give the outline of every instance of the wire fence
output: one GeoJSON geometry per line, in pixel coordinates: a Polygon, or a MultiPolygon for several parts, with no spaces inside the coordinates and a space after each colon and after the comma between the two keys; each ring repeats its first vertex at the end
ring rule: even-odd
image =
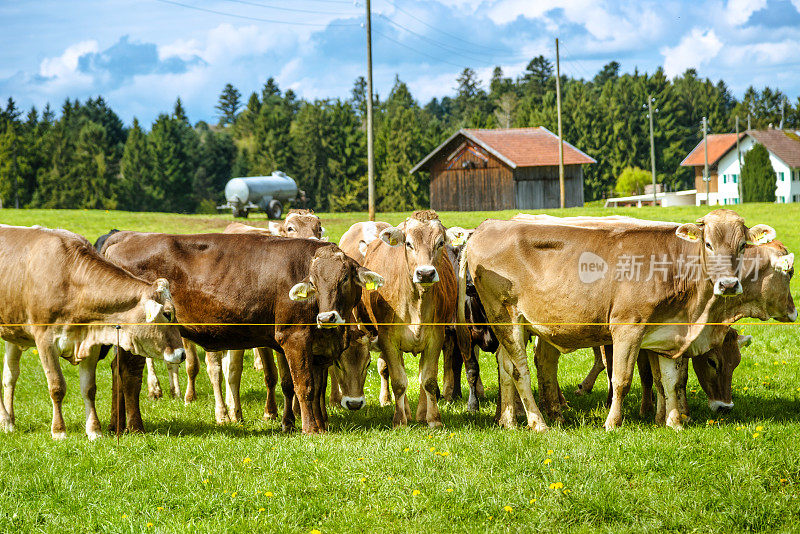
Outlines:
{"type": "MultiPolygon", "coordinates": [[[[491,326],[605,326],[609,327],[616,326],[784,326],[800,326],[798,322],[787,322],[746,321],[742,322],[386,322],[366,323],[358,322],[328,323],[332,326],[491,326]]],[[[171,326],[198,327],[234,327],[238,326],[253,327],[304,326],[321,326],[318,322],[308,323],[234,323],[212,322],[176,322],[172,323],[136,322],[127,323],[109,322],[87,322],[83,323],[67,322],[58,323],[0,323],[0,327],[37,327],[60,326],[107,326],[111,327],[138,326],[152,326],[156,327],[171,326]]]]}

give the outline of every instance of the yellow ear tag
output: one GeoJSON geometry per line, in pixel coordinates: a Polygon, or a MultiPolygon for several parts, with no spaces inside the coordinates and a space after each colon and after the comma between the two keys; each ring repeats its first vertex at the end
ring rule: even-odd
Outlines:
{"type": "Polygon", "coordinates": [[[147,310],[146,313],[146,322],[150,322],[154,321],[155,317],[153,313],[149,310],[147,310]]]}
{"type": "Polygon", "coordinates": [[[698,240],[698,236],[695,234],[691,233],[687,233],[687,237],[691,240],[695,241],[698,240]]]}
{"type": "Polygon", "coordinates": [[[306,298],[307,296],[307,287],[303,284],[300,289],[296,291],[296,295],[301,298],[306,298]]]}
{"type": "Polygon", "coordinates": [[[377,286],[376,282],[372,281],[367,281],[365,285],[366,289],[369,290],[374,290],[378,287],[377,286]]]}
{"type": "Polygon", "coordinates": [[[460,236],[453,241],[453,245],[456,246],[460,246],[466,243],[466,236],[465,234],[461,234],[460,236]]]}

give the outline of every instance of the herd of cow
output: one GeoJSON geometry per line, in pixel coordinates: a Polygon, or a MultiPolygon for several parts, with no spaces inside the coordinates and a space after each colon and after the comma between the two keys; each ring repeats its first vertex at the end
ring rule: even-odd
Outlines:
{"type": "Polygon", "coordinates": [[[730,210],[713,210],[695,224],[662,223],[623,217],[566,217],[519,215],[510,220],[486,220],[477,229],[445,228],[434,211],[418,211],[396,227],[379,221],[353,224],[337,245],[327,242],[319,218],[309,210],[292,210],[281,224],[262,229],[232,222],[223,233],[178,235],[113,230],[94,244],[69,231],[0,225],[0,337],[6,340],[0,429],[14,430],[14,392],[23,348],[37,347],[53,404],[52,437],[66,436],[61,407],[66,388],[59,357],[78,365],[89,439],[102,435],[95,405],[96,364],[115,346],[111,430],[144,431],[138,403],[145,365],[150,396],[162,395],[152,362],[162,358],[169,365],[171,394],[180,396],[177,368],[185,359],[188,378],[184,401],[195,401],[195,382],[199,367],[195,344],[204,348],[218,423],[242,420],[239,392],[244,349],[255,349],[255,365],[263,369],[267,388],[264,419],[278,418],[275,391],[279,377],[284,400],[282,428],[291,431],[298,414],[305,434],[327,430],[326,392],[330,374],[330,402],[355,411],[365,406],[364,387],[372,351],[379,352],[380,404],[394,404],[393,425],[405,425],[412,418],[403,354],[419,355],[419,398],[415,419],[436,428],[442,425],[437,400],[460,397],[462,366],[469,386],[468,410],[477,411],[483,391],[478,364],[480,350],[497,354],[499,388],[496,419],[503,427],[515,427],[519,411],[524,411],[528,426],[540,432],[549,428],[533,397],[526,346],[536,336],[535,362],[540,402],[549,421],[561,421],[565,399],[557,380],[559,355],[581,348],[595,348],[595,365],[576,393],[587,393],[603,368],[608,368],[610,406],[605,429],[618,427],[637,361],[643,387],[642,412],[653,410],[652,386],[656,385],[655,421],[680,430],[689,416],[686,389],[690,360],[714,411],[732,409],[731,378],[750,336],[740,336],[729,325],[742,317],[795,321],[798,315],[789,290],[794,258],[776,239],[775,231],[765,224],[747,228],[739,215],[730,210]],[[438,387],[439,355],[444,354],[444,385],[438,387]]]}

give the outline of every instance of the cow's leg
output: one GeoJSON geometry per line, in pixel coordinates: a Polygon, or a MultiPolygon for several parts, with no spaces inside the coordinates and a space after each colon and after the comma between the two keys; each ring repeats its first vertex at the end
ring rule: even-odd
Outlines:
{"type": "Polygon", "coordinates": [[[97,413],[95,404],[96,392],[96,369],[99,356],[99,346],[91,350],[90,355],[82,360],[79,364],[79,376],[81,392],[84,402],[86,419],[85,430],[89,440],[94,440],[101,437],[101,427],[97,413]]]}
{"type": "Polygon", "coordinates": [[[642,389],[642,396],[640,408],[640,416],[643,417],[649,413],[654,411],[653,398],[653,373],[651,369],[650,358],[648,353],[653,351],[644,350],[640,350],[637,363],[642,389]]]}
{"type": "Polygon", "coordinates": [[[531,387],[531,380],[528,365],[527,354],[525,349],[526,337],[524,330],[518,326],[512,328],[513,338],[505,337],[505,347],[507,351],[505,361],[503,361],[506,371],[511,378],[525,410],[528,427],[538,432],[542,432],[548,429],[543,417],[535,401],[531,387]]]}
{"type": "Polygon", "coordinates": [[[536,345],[534,360],[537,370],[537,375],[539,390],[540,401],[543,405],[544,409],[551,421],[564,422],[561,409],[560,387],[557,380],[558,361],[560,356],[560,351],[556,348],[542,339],[540,337],[536,345]]]}
{"type": "Polygon", "coordinates": [[[163,394],[156,372],[154,360],[151,358],[147,358],[146,365],[147,371],[147,375],[148,397],[152,399],[160,399],[163,395],[163,394]]]}
{"type": "Polygon", "coordinates": [[[184,399],[186,405],[196,400],[196,378],[199,372],[199,360],[197,356],[196,348],[195,344],[183,338],[183,344],[186,351],[186,361],[185,361],[187,376],[187,384],[184,399]]]}
{"type": "Polygon", "coordinates": [[[5,350],[3,372],[3,398],[0,404],[0,430],[7,432],[13,432],[15,425],[14,397],[16,384],[20,373],[20,361],[22,353],[22,349],[18,346],[9,342],[5,342],[5,350]]]}
{"type": "Polygon", "coordinates": [[[622,409],[623,401],[630,388],[643,333],[643,328],[628,325],[616,328],[612,333],[614,344],[613,350],[614,354],[612,383],[613,393],[611,406],[604,426],[607,431],[617,428],[622,422],[622,409]]]}
{"type": "MultiPolygon", "coordinates": [[[[444,332],[442,327],[439,332],[433,332],[421,356],[419,373],[420,385],[420,400],[417,413],[417,420],[421,422],[425,420],[430,428],[439,428],[443,427],[437,401],[438,384],[437,382],[439,355],[442,351],[442,346],[444,339],[444,332]],[[424,398],[427,402],[423,405],[424,398]]],[[[452,356],[463,359],[458,352],[452,356]]]]}
{"type": "Polygon", "coordinates": [[[681,419],[684,424],[688,423],[691,419],[689,409],[687,393],[689,358],[687,357],[682,357],[678,371],[678,381],[675,387],[676,396],[678,400],[680,415],[681,413],[681,419]]]}
{"type": "Polygon", "coordinates": [[[479,409],[479,404],[477,387],[480,380],[478,357],[480,350],[477,345],[473,347],[471,357],[464,363],[466,371],[466,377],[469,388],[469,395],[467,403],[467,410],[471,412],[477,412],[479,409]]]}
{"type": "Polygon", "coordinates": [[[264,364],[264,362],[258,353],[254,352],[253,368],[256,370],[263,370],[265,369],[264,364]]]}
{"type": "Polygon", "coordinates": [[[456,358],[461,358],[459,351],[456,349],[457,344],[450,335],[446,335],[442,349],[443,357],[443,377],[442,396],[446,401],[451,402],[460,396],[460,387],[456,388],[455,363],[456,358]]]}
{"type": "Polygon", "coordinates": [[[613,391],[613,384],[612,382],[614,369],[613,362],[614,355],[613,354],[613,345],[607,345],[601,348],[601,353],[603,358],[603,362],[606,368],[607,374],[607,389],[606,406],[610,408],[612,403],[613,391]]]}
{"type": "Polygon", "coordinates": [[[66,439],[66,431],[62,413],[62,404],[66,391],[66,383],[58,360],[58,356],[53,349],[50,343],[45,342],[36,344],[39,351],[40,360],[44,370],[52,403],[52,412],[51,435],[53,439],[66,439]]]}
{"type": "Polygon", "coordinates": [[[289,432],[294,430],[295,417],[295,413],[293,409],[293,403],[295,399],[294,387],[288,364],[284,355],[277,352],[277,363],[280,375],[282,392],[284,399],[284,407],[282,421],[282,432],[289,432]]]}
{"type": "Polygon", "coordinates": [[[239,422],[243,421],[240,399],[240,391],[241,377],[243,369],[243,362],[244,350],[229,350],[223,360],[223,372],[226,382],[226,403],[229,420],[233,422],[239,422]]]}
{"type": "Polygon", "coordinates": [[[180,364],[169,364],[168,362],[167,367],[169,377],[170,387],[170,396],[173,398],[180,398],[181,394],[179,376],[180,364]]]}
{"type": "Polygon", "coordinates": [[[663,358],[656,353],[651,351],[640,351],[648,354],[649,363],[654,381],[656,396],[655,423],[660,426],[664,426],[666,422],[666,410],[665,393],[659,359],[663,358]]]}
{"type": "Polygon", "coordinates": [[[381,380],[381,385],[379,399],[380,406],[387,406],[392,403],[392,399],[389,386],[389,381],[390,375],[388,366],[384,357],[382,355],[377,358],[376,366],[381,380]]]}
{"type": "MultiPolygon", "coordinates": [[[[341,380],[340,376],[342,371],[335,365],[331,365],[329,369],[330,382],[331,388],[329,399],[331,406],[341,407],[342,397],[341,388],[340,386],[341,380]]],[[[358,350],[355,343],[351,343],[350,345],[341,356],[342,361],[346,358],[351,357],[352,351],[358,350]]]]}
{"type": "Polygon", "coordinates": [[[395,408],[393,418],[393,427],[408,425],[409,414],[407,408],[407,389],[408,381],[402,357],[397,347],[390,342],[382,342],[379,337],[379,342],[381,346],[381,357],[385,362],[387,373],[390,377],[392,390],[395,401],[395,408]]]}
{"type": "Polygon", "coordinates": [[[143,374],[146,363],[146,358],[120,349],[120,369],[122,373],[122,391],[126,415],[125,419],[127,422],[127,431],[133,433],[144,433],[144,428],[140,408],[139,399],[141,391],[143,374]]]}
{"type": "Polygon", "coordinates": [[[658,356],[658,362],[664,394],[666,418],[665,425],[679,431],[683,429],[683,421],[688,414],[685,413],[685,386],[684,375],[688,376],[688,360],[685,358],[674,359],[658,356]]]}
{"type": "Polygon", "coordinates": [[[117,431],[122,432],[126,429],[126,417],[124,393],[123,383],[121,374],[122,372],[120,363],[121,357],[116,354],[111,362],[112,378],[112,396],[110,421],[108,425],[108,430],[113,433],[117,431]]]}
{"type": "Polygon", "coordinates": [[[516,393],[513,381],[507,370],[507,366],[503,362],[508,358],[506,348],[502,347],[497,351],[498,365],[499,401],[496,416],[497,421],[500,426],[505,428],[512,429],[517,427],[518,409],[516,399],[516,393]]]}
{"type": "Polygon", "coordinates": [[[588,375],[579,385],[575,392],[576,395],[585,395],[591,392],[599,375],[605,368],[600,347],[593,347],[594,357],[593,365],[588,375]]]}
{"type": "Polygon", "coordinates": [[[304,434],[324,432],[324,423],[317,417],[314,411],[315,398],[314,377],[311,361],[311,342],[305,332],[290,334],[283,344],[284,351],[294,387],[294,394],[300,405],[302,430],[304,434]]]}
{"type": "Polygon", "coordinates": [[[312,365],[312,373],[314,392],[314,401],[312,406],[314,417],[317,421],[322,431],[326,431],[328,428],[327,424],[328,418],[327,410],[325,404],[325,392],[327,385],[327,368],[320,365],[312,365]]]}
{"type": "Polygon", "coordinates": [[[254,349],[255,361],[260,361],[264,372],[264,376],[267,392],[263,418],[265,420],[273,420],[277,419],[277,409],[275,391],[276,385],[278,381],[278,372],[272,350],[265,347],[254,349]]]}
{"type": "Polygon", "coordinates": [[[224,397],[222,392],[223,372],[222,366],[223,352],[217,351],[206,351],[206,368],[212,387],[215,399],[215,419],[218,424],[223,424],[229,421],[224,397]]]}

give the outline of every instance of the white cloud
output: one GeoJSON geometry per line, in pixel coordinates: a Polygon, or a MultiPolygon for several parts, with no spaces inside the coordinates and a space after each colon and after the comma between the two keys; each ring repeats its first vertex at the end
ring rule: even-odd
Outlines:
{"type": "Polygon", "coordinates": [[[800,49],[800,40],[790,40],[788,39],[780,42],[769,42],[740,45],[733,45],[726,48],[725,59],[725,63],[732,67],[743,64],[758,65],[763,68],[778,66],[791,63],[797,63],[798,59],[798,52],[800,49]]]}
{"type": "Polygon", "coordinates": [[[96,40],[86,40],[70,46],[59,56],[51,58],[46,58],[41,62],[39,71],[41,76],[48,78],[60,78],[74,75],[77,70],[79,58],[85,54],[99,51],[99,46],[96,40]]]}
{"type": "Polygon", "coordinates": [[[727,22],[734,26],[738,26],[747,22],[751,15],[755,12],[765,8],[767,4],[767,0],[728,0],[725,10],[724,17],[727,22]]]}
{"type": "Polygon", "coordinates": [[[664,58],[664,69],[667,76],[673,77],[682,73],[688,68],[697,67],[715,58],[723,47],[723,43],[712,28],[704,32],[698,28],[694,28],[689,34],[684,36],[676,47],[664,47],[660,51],[664,58]]]}
{"type": "Polygon", "coordinates": [[[186,59],[196,55],[211,65],[233,61],[238,58],[259,55],[269,52],[277,52],[294,46],[297,42],[296,33],[286,27],[275,29],[266,30],[255,25],[236,27],[227,23],[223,23],[207,32],[206,36],[201,41],[195,38],[186,40],[180,39],[158,47],[159,59],[174,56],[186,59]]]}

